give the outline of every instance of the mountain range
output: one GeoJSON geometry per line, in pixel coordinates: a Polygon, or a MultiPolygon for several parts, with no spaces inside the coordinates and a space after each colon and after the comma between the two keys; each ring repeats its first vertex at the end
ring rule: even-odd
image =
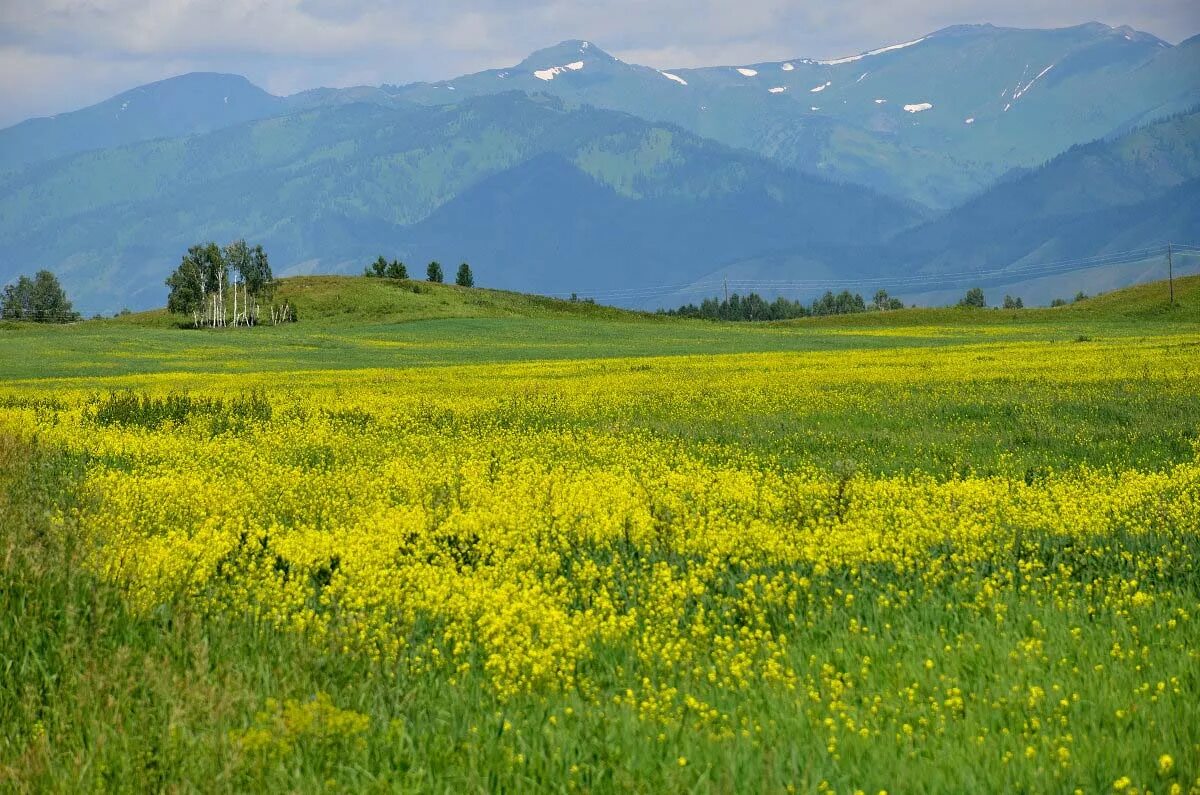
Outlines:
{"type": "Polygon", "coordinates": [[[134,89],[90,108],[23,122],[0,132],[0,282],[43,265],[56,271],[85,311],[160,304],[164,278],[189,243],[242,237],[265,244],[279,273],[357,272],[379,253],[418,265],[429,259],[470,260],[484,284],[542,292],[608,292],[617,303],[645,303],[647,285],[700,283],[714,278],[841,279],[1005,268],[1200,238],[1200,36],[1175,45],[1130,29],[1091,23],[1053,31],[961,26],[852,56],[661,70],[622,62],[589,41],[570,41],[535,53],[517,65],[435,83],[315,90],[277,98],[236,75],[190,74],[134,89]]]}

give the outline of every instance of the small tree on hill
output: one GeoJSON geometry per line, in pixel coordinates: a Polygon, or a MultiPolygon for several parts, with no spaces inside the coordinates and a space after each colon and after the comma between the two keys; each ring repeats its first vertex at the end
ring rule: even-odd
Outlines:
{"type": "Polygon", "coordinates": [[[1087,300],[1090,297],[1084,292],[1079,290],[1071,302],[1076,303],[1087,300]]]}
{"type": "Polygon", "coordinates": [[[459,267],[456,276],[456,285],[464,287],[473,287],[474,283],[473,274],[467,262],[462,262],[459,267]]]}
{"type": "Polygon", "coordinates": [[[398,260],[394,260],[387,266],[386,273],[387,277],[393,279],[407,279],[408,275],[406,265],[398,260]]]}
{"type": "MultiPolygon", "coordinates": [[[[242,240],[235,244],[245,247],[245,256],[233,264],[238,275],[238,280],[242,288],[242,303],[243,311],[240,319],[247,325],[254,325],[259,322],[260,302],[270,300],[274,287],[274,281],[268,258],[262,246],[258,244],[252,248],[246,247],[242,240]]],[[[235,324],[238,322],[235,284],[235,324]]]]}
{"type": "Polygon", "coordinates": [[[438,283],[442,283],[444,279],[443,271],[441,265],[437,261],[433,261],[428,264],[426,274],[427,272],[426,280],[429,282],[438,283]]]}
{"type": "Polygon", "coordinates": [[[1019,297],[1014,297],[1006,294],[1004,298],[1003,305],[1003,309],[1019,309],[1023,308],[1023,300],[1019,297]]]}
{"type": "Polygon", "coordinates": [[[873,300],[874,307],[879,310],[894,310],[905,308],[901,299],[890,297],[886,290],[880,289],[875,294],[873,300]]]}
{"type": "Polygon", "coordinates": [[[386,276],[388,264],[387,260],[381,255],[365,269],[364,275],[370,277],[382,278],[386,276]]]}
{"type": "Polygon", "coordinates": [[[33,282],[32,302],[36,320],[43,322],[65,322],[78,319],[78,314],[73,311],[71,303],[68,299],[56,276],[48,270],[43,270],[36,272],[33,282]]]}
{"type": "Polygon", "coordinates": [[[15,283],[7,285],[0,300],[0,314],[4,319],[19,320],[34,320],[32,302],[33,282],[29,277],[21,275],[15,283]]]}
{"type": "Polygon", "coordinates": [[[959,301],[958,306],[962,307],[977,308],[986,308],[986,300],[983,292],[981,288],[975,287],[969,289],[963,298],[959,301]]]}
{"type": "Polygon", "coordinates": [[[167,306],[168,311],[174,314],[191,315],[195,326],[200,326],[206,299],[203,275],[199,257],[192,255],[193,251],[189,250],[188,254],[184,255],[179,266],[166,280],[166,284],[170,289],[167,306]]]}

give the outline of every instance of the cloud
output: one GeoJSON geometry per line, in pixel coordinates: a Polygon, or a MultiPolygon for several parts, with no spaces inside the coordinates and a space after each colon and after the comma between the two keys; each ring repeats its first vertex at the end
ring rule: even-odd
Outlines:
{"type": "Polygon", "coordinates": [[[1191,0],[1076,0],[1048,4],[1041,0],[861,0],[855,4],[788,0],[489,0],[447,0],[435,3],[393,0],[0,0],[0,124],[92,103],[137,84],[188,71],[203,70],[241,73],[276,94],[312,87],[437,79],[518,62],[531,51],[568,38],[587,38],[624,59],[662,68],[741,63],[797,57],[834,57],[916,37],[949,24],[979,22],[1028,27],[1064,26],[1094,19],[1112,24],[1127,23],[1174,41],[1200,32],[1200,5],[1191,0]]]}

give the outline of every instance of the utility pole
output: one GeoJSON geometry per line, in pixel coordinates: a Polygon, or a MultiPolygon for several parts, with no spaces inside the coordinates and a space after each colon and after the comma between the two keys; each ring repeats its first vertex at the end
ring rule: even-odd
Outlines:
{"type": "Polygon", "coordinates": [[[727,276],[723,277],[724,285],[724,292],[725,304],[728,306],[729,299],[728,290],[727,276]]]}
{"type": "Polygon", "coordinates": [[[1172,250],[1172,244],[1168,242],[1167,251],[1168,273],[1170,304],[1172,307],[1174,304],[1173,275],[1172,250]]]}

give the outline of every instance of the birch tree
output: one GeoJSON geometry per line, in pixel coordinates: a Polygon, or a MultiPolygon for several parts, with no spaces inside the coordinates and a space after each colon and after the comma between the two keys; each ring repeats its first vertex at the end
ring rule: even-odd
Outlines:
{"type": "Polygon", "coordinates": [[[233,326],[237,326],[244,319],[246,325],[250,325],[248,300],[243,300],[243,310],[240,315],[238,310],[239,288],[245,291],[246,276],[251,269],[251,251],[244,240],[238,240],[231,243],[224,248],[223,257],[229,269],[233,272],[234,278],[232,289],[233,308],[232,317],[233,326]]]}

